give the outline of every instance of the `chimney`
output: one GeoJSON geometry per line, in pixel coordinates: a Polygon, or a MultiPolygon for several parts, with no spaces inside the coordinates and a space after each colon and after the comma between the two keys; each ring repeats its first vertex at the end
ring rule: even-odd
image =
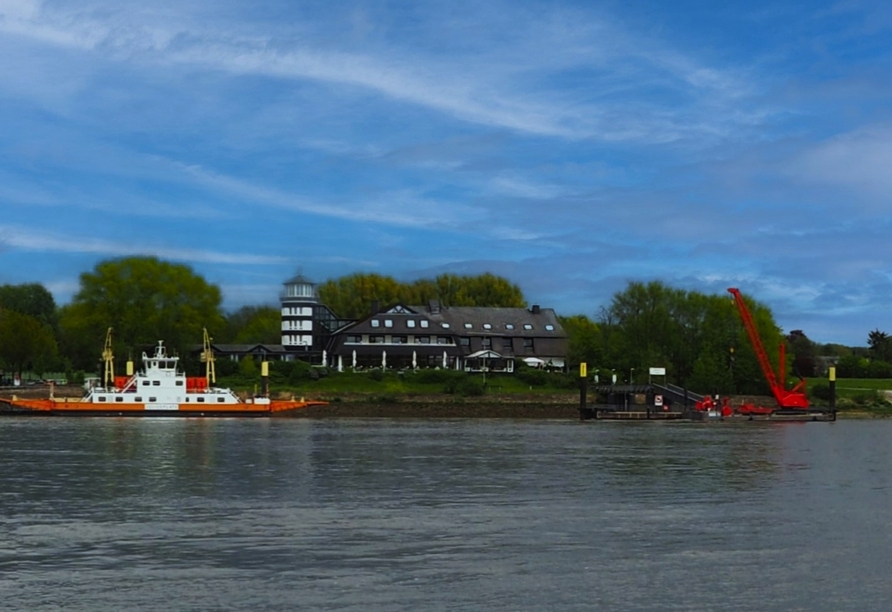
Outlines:
{"type": "Polygon", "coordinates": [[[429,310],[431,314],[439,314],[441,309],[439,300],[430,300],[428,306],[429,310]]]}
{"type": "Polygon", "coordinates": [[[536,315],[540,314],[540,307],[538,304],[534,304],[531,306],[531,310],[532,314],[536,315]]]}
{"type": "Polygon", "coordinates": [[[372,300],[371,305],[371,315],[374,315],[379,313],[380,309],[379,301],[377,300],[372,300]]]}

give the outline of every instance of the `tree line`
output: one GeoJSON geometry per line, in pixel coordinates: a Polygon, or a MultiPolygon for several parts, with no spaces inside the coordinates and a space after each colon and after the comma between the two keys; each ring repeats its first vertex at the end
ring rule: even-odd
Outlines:
{"type": "MultiPolygon", "coordinates": [[[[79,288],[70,303],[57,308],[51,293],[38,284],[0,286],[0,364],[6,372],[95,370],[106,329],[112,326],[115,355],[136,357],[131,350],[154,345],[159,339],[183,356],[201,340],[203,327],[210,331],[216,343],[280,343],[281,333],[279,306],[255,305],[224,313],[220,289],[186,266],[149,257],[131,257],[102,261],[91,271],[81,274],[79,288]]],[[[649,367],[666,368],[668,381],[702,393],[768,393],[766,382],[731,297],[677,289],[657,281],[631,282],[592,317],[578,314],[559,318],[569,336],[571,368],[584,361],[604,382],[616,375],[618,382],[646,382],[649,367]]],[[[372,303],[422,305],[435,299],[445,306],[524,307],[528,305],[520,287],[496,275],[463,276],[447,274],[406,283],[379,274],[355,274],[326,281],[318,286],[319,300],[343,319],[357,319],[368,315],[372,303]]],[[[799,329],[784,337],[767,305],[745,298],[775,369],[780,343],[785,341],[793,370],[813,376],[816,356],[832,349],[841,355],[839,376],[845,376],[847,359],[862,365],[892,360],[892,340],[880,331],[870,333],[870,350],[860,355],[856,349],[812,343],[799,329]]]]}

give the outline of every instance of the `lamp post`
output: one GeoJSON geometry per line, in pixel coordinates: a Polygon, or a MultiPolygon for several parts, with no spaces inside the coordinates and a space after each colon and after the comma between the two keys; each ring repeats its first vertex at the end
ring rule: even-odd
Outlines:
{"type": "Polygon", "coordinates": [[[630,368],[629,385],[633,384],[633,373],[635,369],[636,368],[630,368]]]}

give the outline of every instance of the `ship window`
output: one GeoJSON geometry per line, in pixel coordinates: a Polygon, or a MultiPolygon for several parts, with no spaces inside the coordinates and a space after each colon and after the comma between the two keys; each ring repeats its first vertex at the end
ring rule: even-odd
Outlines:
{"type": "Polygon", "coordinates": [[[150,381],[147,380],[143,380],[141,384],[144,386],[146,386],[150,385],[150,381]]]}
{"type": "Polygon", "coordinates": [[[225,398],[223,397],[218,397],[217,400],[218,403],[223,403],[225,400],[225,398]]]}
{"type": "Polygon", "coordinates": [[[142,397],[140,396],[136,396],[134,399],[134,401],[138,402],[142,402],[142,397]]]}
{"type": "Polygon", "coordinates": [[[115,401],[118,402],[123,402],[124,398],[122,397],[115,397],[115,401]]]}
{"type": "Polygon", "coordinates": [[[197,400],[197,402],[202,403],[206,400],[205,399],[204,397],[198,397],[197,400]]]}
{"type": "Polygon", "coordinates": [[[183,381],[181,380],[177,380],[176,382],[175,380],[175,385],[178,386],[183,386],[183,381]]]}
{"type": "Polygon", "coordinates": [[[105,397],[107,396],[98,396],[97,399],[100,402],[105,402],[107,398],[105,397]]]}
{"type": "Polygon", "coordinates": [[[151,402],[156,402],[157,400],[157,398],[155,397],[149,397],[148,400],[151,404],[151,402]]]}
{"type": "Polygon", "coordinates": [[[160,382],[159,380],[156,380],[152,381],[153,386],[160,386],[160,382]]]}

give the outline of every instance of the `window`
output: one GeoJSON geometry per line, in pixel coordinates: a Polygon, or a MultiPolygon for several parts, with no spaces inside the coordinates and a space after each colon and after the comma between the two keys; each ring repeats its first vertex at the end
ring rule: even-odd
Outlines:
{"type": "Polygon", "coordinates": [[[548,325],[545,325],[545,330],[548,331],[554,331],[554,326],[550,324],[546,324],[548,325]]]}
{"type": "Polygon", "coordinates": [[[470,339],[466,337],[463,337],[459,339],[461,347],[462,346],[469,346],[470,342],[470,339]]]}
{"type": "Polygon", "coordinates": [[[357,344],[361,344],[363,338],[359,335],[348,335],[347,334],[345,343],[357,344]]]}
{"type": "Polygon", "coordinates": [[[506,349],[511,350],[513,347],[513,342],[511,338],[502,338],[502,345],[503,349],[506,349]]]}
{"type": "Polygon", "coordinates": [[[160,386],[160,381],[158,380],[153,380],[152,382],[153,386],[160,386]]]}
{"type": "Polygon", "coordinates": [[[533,328],[534,327],[530,324],[524,324],[523,327],[524,330],[532,330],[533,328]]]}
{"type": "Polygon", "coordinates": [[[157,400],[157,398],[155,397],[149,397],[148,400],[150,403],[158,401],[157,400]]]}
{"type": "Polygon", "coordinates": [[[441,325],[444,329],[448,329],[450,328],[450,324],[445,322],[443,323],[441,323],[441,325]]]}
{"type": "Polygon", "coordinates": [[[106,396],[98,396],[97,399],[99,402],[103,402],[107,401],[107,400],[106,396]]]}
{"type": "Polygon", "coordinates": [[[115,397],[115,401],[118,402],[123,402],[124,398],[119,396],[117,397],[115,397]]]}
{"type": "Polygon", "coordinates": [[[408,342],[408,337],[403,335],[395,335],[391,337],[391,340],[392,344],[407,344],[408,342]]]}
{"type": "Polygon", "coordinates": [[[527,349],[532,350],[534,349],[534,345],[533,340],[532,338],[525,338],[524,341],[524,348],[527,349]]]}
{"type": "Polygon", "coordinates": [[[385,321],[384,319],[384,324],[385,328],[392,328],[393,326],[393,320],[387,319],[385,321]]]}
{"type": "Polygon", "coordinates": [[[464,326],[465,329],[472,329],[473,325],[470,323],[465,323],[464,326]]]}
{"type": "Polygon", "coordinates": [[[134,399],[135,402],[142,402],[142,397],[140,396],[136,396],[134,399]]]}
{"type": "Polygon", "coordinates": [[[492,339],[487,337],[482,339],[482,348],[487,349],[491,349],[492,347],[492,339]]]}
{"type": "Polygon", "coordinates": [[[406,321],[408,329],[409,328],[415,328],[416,324],[415,320],[410,319],[406,321]]]}
{"type": "Polygon", "coordinates": [[[369,338],[369,343],[372,344],[383,344],[384,342],[385,337],[382,335],[370,335],[369,338]]]}
{"type": "Polygon", "coordinates": [[[431,340],[430,336],[416,336],[415,338],[415,342],[419,344],[430,344],[431,340]]]}
{"type": "Polygon", "coordinates": [[[380,321],[376,319],[372,319],[370,323],[372,328],[378,328],[380,325],[380,321]]]}
{"type": "Polygon", "coordinates": [[[197,400],[197,402],[202,403],[206,400],[205,399],[204,397],[198,397],[197,400]]]}
{"type": "Polygon", "coordinates": [[[442,345],[446,345],[451,344],[449,337],[439,336],[437,336],[437,344],[442,345]]]}
{"type": "Polygon", "coordinates": [[[488,323],[484,323],[486,324],[483,324],[483,328],[487,330],[488,330],[492,329],[492,325],[488,323]]]}
{"type": "Polygon", "coordinates": [[[426,320],[421,320],[420,323],[421,328],[428,328],[429,326],[429,322],[426,320]]]}
{"type": "Polygon", "coordinates": [[[150,381],[147,380],[143,380],[141,384],[144,386],[146,386],[150,385],[150,381]]]}
{"type": "Polygon", "coordinates": [[[510,324],[506,324],[505,327],[508,330],[512,330],[516,327],[514,325],[509,323],[510,324]]]}
{"type": "Polygon", "coordinates": [[[225,402],[225,398],[223,397],[218,397],[217,400],[218,403],[223,403],[225,402]]]}

